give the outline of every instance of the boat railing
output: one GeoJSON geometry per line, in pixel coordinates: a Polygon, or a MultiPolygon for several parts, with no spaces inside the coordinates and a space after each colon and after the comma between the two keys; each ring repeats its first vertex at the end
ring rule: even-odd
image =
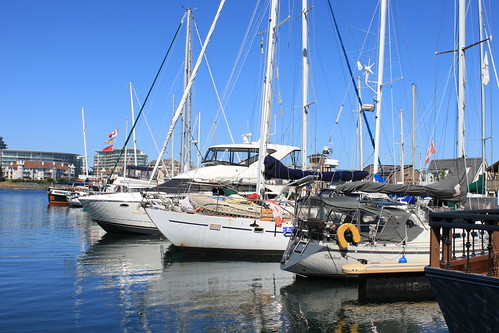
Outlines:
{"type": "Polygon", "coordinates": [[[499,276],[498,268],[499,264],[499,209],[482,209],[478,210],[461,210],[441,212],[431,212],[429,215],[429,224],[431,229],[430,248],[430,267],[491,276],[499,276]]]}

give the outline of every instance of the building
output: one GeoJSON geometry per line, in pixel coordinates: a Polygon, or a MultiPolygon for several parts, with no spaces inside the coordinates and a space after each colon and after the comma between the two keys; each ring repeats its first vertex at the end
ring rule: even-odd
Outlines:
{"type": "MultiPolygon", "coordinates": [[[[158,168],[159,171],[162,172],[162,176],[165,177],[172,177],[182,173],[182,169],[180,161],[178,161],[174,159],[163,159],[158,168]]],[[[156,165],[156,160],[149,162],[149,166],[152,168],[156,165]]],[[[191,170],[195,168],[195,166],[191,166],[191,170]]]]}
{"type": "Polygon", "coordinates": [[[137,163],[135,163],[135,156],[133,147],[125,149],[115,149],[111,151],[97,151],[97,153],[94,157],[93,172],[95,174],[108,174],[114,171],[114,174],[121,173],[124,165],[125,157],[128,165],[145,166],[147,165],[148,155],[139,149],[137,149],[136,159],[137,157],[137,163]]]}
{"type": "Polygon", "coordinates": [[[4,167],[4,177],[7,179],[39,180],[50,180],[48,179],[56,180],[62,178],[71,179],[75,177],[75,166],[71,164],[57,163],[51,163],[32,161],[18,161],[4,167]]]}
{"type": "MultiPolygon", "coordinates": [[[[65,174],[72,173],[66,170],[69,165],[74,174],[72,177],[80,172],[81,168],[81,164],[77,154],[57,152],[37,151],[4,149],[0,151],[0,162],[5,178],[16,179],[47,179],[49,178],[56,179],[61,177],[54,178],[51,176],[56,176],[62,173],[65,174]],[[26,178],[24,177],[32,174],[35,177],[39,177],[42,173],[44,174],[43,178],[26,178]],[[8,168],[10,168],[9,173],[16,176],[7,177],[6,173],[8,168]],[[20,171],[24,176],[19,176],[21,178],[12,178],[18,176],[20,171]],[[54,167],[59,168],[58,171],[54,171],[54,167]],[[42,164],[32,164],[31,162],[36,163],[44,163],[42,164]],[[62,168],[67,171],[62,172],[62,168]]],[[[66,178],[68,176],[62,176],[66,178]]]]}
{"type": "MultiPolygon", "coordinates": [[[[384,180],[389,183],[399,184],[402,183],[402,173],[400,165],[381,165],[379,173],[384,180]]],[[[418,184],[419,182],[420,172],[411,165],[405,165],[403,169],[404,180],[403,184],[418,184]]],[[[373,174],[374,169],[374,165],[372,164],[362,169],[370,173],[368,174],[373,174]]]]}
{"type": "Polygon", "coordinates": [[[497,161],[488,168],[487,171],[488,176],[487,179],[487,190],[493,192],[495,192],[499,197],[499,161],[497,161]]]}

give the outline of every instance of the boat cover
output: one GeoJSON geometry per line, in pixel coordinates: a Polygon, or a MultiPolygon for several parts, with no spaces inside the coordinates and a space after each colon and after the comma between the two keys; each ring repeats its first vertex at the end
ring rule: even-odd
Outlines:
{"type": "Polygon", "coordinates": [[[302,219],[305,218],[314,218],[335,223],[353,223],[357,228],[363,237],[369,237],[370,225],[375,226],[377,230],[376,237],[376,242],[398,242],[403,240],[412,241],[424,230],[413,218],[410,212],[404,208],[404,205],[391,202],[373,201],[360,201],[354,198],[346,196],[334,197],[321,196],[310,196],[301,198],[298,203],[297,216],[302,219]]]}
{"type": "Polygon", "coordinates": [[[363,192],[372,193],[378,193],[404,195],[421,196],[427,196],[450,202],[457,202],[464,203],[467,195],[466,174],[466,169],[463,157],[455,160],[455,168],[449,170],[449,172],[443,180],[427,185],[416,185],[394,184],[375,182],[362,182],[362,181],[347,183],[336,187],[334,192],[341,193],[363,192]]]}
{"type": "Polygon", "coordinates": [[[355,181],[363,179],[369,174],[367,171],[351,170],[339,170],[328,172],[306,171],[298,169],[292,169],[287,167],[278,160],[268,154],[264,159],[265,171],[265,178],[268,179],[276,178],[281,179],[297,180],[310,175],[315,176],[317,180],[328,181],[355,181]]]}

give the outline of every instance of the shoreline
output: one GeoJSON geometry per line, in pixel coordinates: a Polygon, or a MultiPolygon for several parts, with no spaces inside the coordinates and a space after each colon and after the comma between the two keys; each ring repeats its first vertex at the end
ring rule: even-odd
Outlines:
{"type": "Polygon", "coordinates": [[[4,189],[23,190],[29,189],[34,190],[32,189],[39,190],[48,190],[49,187],[53,186],[52,184],[48,183],[40,184],[42,183],[30,182],[15,182],[3,181],[5,182],[0,182],[0,189],[4,189]]]}

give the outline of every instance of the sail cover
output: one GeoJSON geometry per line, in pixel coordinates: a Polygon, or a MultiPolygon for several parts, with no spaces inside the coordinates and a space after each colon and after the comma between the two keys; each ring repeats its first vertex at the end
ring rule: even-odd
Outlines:
{"type": "Polygon", "coordinates": [[[305,171],[297,169],[292,169],[285,166],[280,161],[269,155],[267,155],[264,160],[265,170],[265,178],[268,179],[274,178],[294,180],[303,178],[310,175],[315,176],[317,180],[328,181],[354,181],[364,179],[369,174],[367,171],[347,170],[339,170],[328,172],[305,171]]]}
{"type": "Polygon", "coordinates": [[[340,193],[364,192],[371,193],[378,193],[404,195],[421,196],[427,196],[436,198],[450,202],[459,202],[464,203],[467,195],[466,174],[466,169],[463,157],[455,160],[455,168],[449,170],[448,175],[441,181],[426,185],[416,185],[394,184],[375,182],[353,182],[342,185],[335,188],[335,192],[340,193]]]}

